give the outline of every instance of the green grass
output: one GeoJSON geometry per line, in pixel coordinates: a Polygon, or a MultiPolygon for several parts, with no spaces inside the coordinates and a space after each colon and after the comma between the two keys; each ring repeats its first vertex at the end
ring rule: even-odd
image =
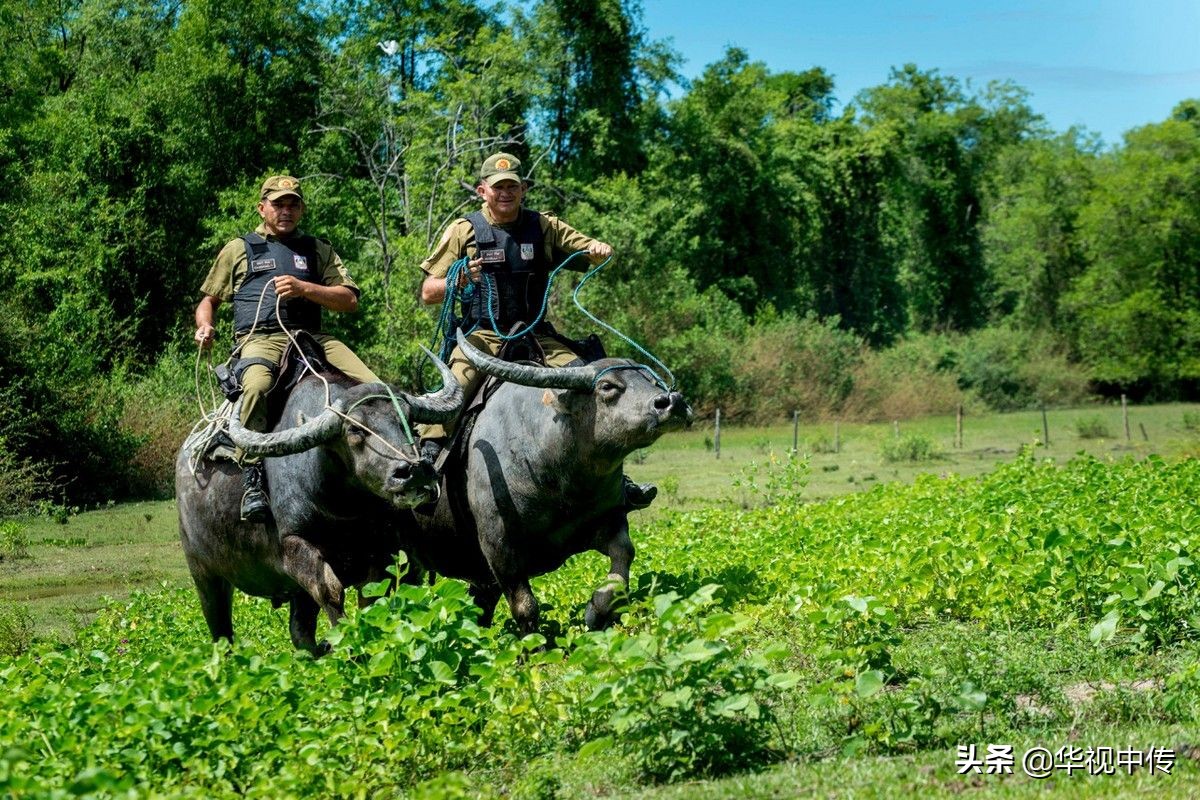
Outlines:
{"type": "Polygon", "coordinates": [[[165,581],[181,584],[189,579],[179,540],[177,517],[173,500],[127,504],[60,518],[63,522],[44,517],[21,519],[29,558],[0,562],[0,601],[20,602],[34,618],[39,634],[45,637],[71,641],[76,630],[111,598],[126,598],[132,589],[154,587],[165,581]]]}
{"type": "MultiPolygon", "coordinates": [[[[1200,726],[1200,566],[1191,558],[1200,534],[1200,464],[1196,460],[1107,458],[1062,463],[1027,455],[977,478],[929,475],[811,503],[796,502],[805,474],[794,462],[778,461],[755,474],[758,491],[640,516],[633,532],[639,550],[621,624],[600,635],[582,631],[583,605],[608,566],[598,554],[586,554],[534,582],[554,649],[516,637],[503,607],[496,628],[479,630],[466,589],[456,581],[399,589],[331,631],[335,652],[317,662],[289,648],[285,612],[264,600],[239,597],[234,607],[239,643],[229,651],[210,649],[193,591],[185,585],[139,593],[100,612],[71,648],[41,645],[0,665],[0,795],[41,796],[57,791],[133,794],[153,787],[167,796],[364,796],[560,798],[615,797],[1030,797],[1050,790],[1067,797],[1192,797],[1200,726]],[[1175,747],[1175,774],[1059,775],[1041,782],[1021,775],[957,775],[955,746],[1011,743],[1018,755],[1030,747],[1175,747]]],[[[129,541],[166,536],[154,504],[33,525],[23,569],[47,552],[80,564],[107,547],[129,554],[129,541]]],[[[756,456],[764,446],[762,430],[743,432],[756,456]]]]}
{"type": "MultiPolygon", "coordinates": [[[[871,488],[881,482],[909,482],[918,474],[983,475],[1000,463],[1011,461],[1023,446],[1038,442],[1038,455],[1064,462],[1082,451],[1100,457],[1144,456],[1153,453],[1169,456],[1197,450],[1200,439],[1184,422],[1200,415],[1200,404],[1164,404],[1129,408],[1131,439],[1125,440],[1120,406],[1106,406],[1046,411],[1051,444],[1044,446],[1041,413],[1036,410],[965,418],[962,449],[955,448],[955,418],[951,415],[898,422],[900,434],[926,437],[932,441],[937,456],[933,461],[886,463],[882,453],[885,442],[896,434],[892,423],[840,424],[840,453],[822,452],[834,443],[834,422],[800,424],[798,434],[799,452],[810,456],[811,475],[803,496],[809,500],[819,500],[871,488]],[[1085,438],[1078,435],[1075,421],[1082,415],[1103,421],[1113,438],[1085,438]],[[1143,439],[1139,423],[1145,427],[1148,438],[1143,439]]],[[[678,493],[663,499],[676,507],[701,507],[717,500],[739,501],[733,482],[749,464],[782,458],[793,445],[792,424],[747,428],[722,426],[720,459],[710,447],[714,436],[713,419],[697,420],[689,431],[669,434],[639,456],[626,461],[627,471],[639,481],[678,483],[678,493]]]]}

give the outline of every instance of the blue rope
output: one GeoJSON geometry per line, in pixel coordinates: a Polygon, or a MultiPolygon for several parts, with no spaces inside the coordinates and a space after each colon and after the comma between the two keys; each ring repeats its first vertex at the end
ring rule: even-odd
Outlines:
{"type": "MultiPolygon", "coordinates": [[[[670,378],[669,386],[653,369],[645,365],[638,365],[645,368],[665,390],[669,391],[675,387],[675,377],[669,368],[652,354],[632,339],[613,327],[602,321],[590,313],[579,300],[579,294],[588,281],[612,260],[610,256],[586,274],[576,287],[573,293],[572,298],[575,304],[584,315],[594,322],[623,340],[660,367],[670,378]]],[[[601,375],[608,370],[604,370],[599,374],[601,375]]]]}
{"type": "MultiPolygon", "coordinates": [[[[464,271],[468,269],[469,258],[464,256],[453,263],[446,274],[446,291],[430,350],[439,353],[441,360],[446,361],[455,344],[452,327],[455,317],[454,304],[470,302],[477,291],[487,291],[487,310],[492,331],[504,341],[520,338],[534,329],[544,319],[555,276],[575,258],[586,255],[588,251],[583,250],[570,254],[549,274],[540,310],[531,323],[514,334],[501,334],[495,319],[496,291],[494,276],[484,272],[482,284],[478,286],[469,280],[464,288],[458,286],[464,271]]],[[[651,353],[629,337],[591,314],[579,300],[579,294],[586,283],[612,260],[611,256],[586,273],[574,290],[572,299],[581,312],[592,321],[623,340],[660,367],[670,378],[669,385],[648,365],[643,364],[611,366],[599,372],[593,385],[607,372],[622,369],[639,369],[647,371],[664,391],[671,391],[675,384],[675,377],[669,368],[651,353]]],[[[477,323],[463,333],[470,336],[478,327],[477,323]]]]}

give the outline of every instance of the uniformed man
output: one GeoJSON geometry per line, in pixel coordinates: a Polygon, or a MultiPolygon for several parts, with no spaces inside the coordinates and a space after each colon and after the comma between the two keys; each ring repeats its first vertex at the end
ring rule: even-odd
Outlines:
{"type": "MultiPolygon", "coordinates": [[[[468,256],[468,270],[459,278],[459,289],[466,286],[468,280],[477,284],[472,300],[463,306],[460,324],[464,331],[476,328],[467,338],[475,348],[496,356],[505,342],[498,333],[508,334],[517,323],[532,324],[543,307],[550,272],[570,255],[585,250],[587,258],[575,258],[566,268],[583,271],[611,256],[614,249],[607,243],[585,236],[555,216],[523,208],[523,201],[528,185],[520,173],[521,161],[512,154],[501,152],[488,157],[481,167],[476,193],[482,201],[482,208],[449,224],[431,255],[419,266],[424,275],[420,293],[423,304],[442,304],[447,294],[447,276],[453,263],[468,256]],[[493,291],[485,291],[484,272],[489,274],[493,291]]],[[[567,366],[579,356],[556,338],[547,335],[544,324],[530,333],[542,351],[547,367],[567,366]]],[[[469,399],[475,393],[483,378],[456,346],[448,364],[469,399]]],[[[422,455],[435,462],[454,430],[454,423],[422,427],[422,455]]],[[[627,499],[634,508],[647,506],[658,490],[650,485],[637,486],[626,479],[627,499]]]]}
{"type": "MultiPolygon", "coordinates": [[[[360,292],[329,242],[298,230],[305,208],[300,180],[288,175],[272,176],[262,183],[257,209],[263,223],[253,231],[229,242],[222,248],[200,289],[204,296],[195,311],[195,339],[204,348],[210,347],[215,336],[214,321],[217,308],[225,301],[233,301],[235,344],[242,391],[241,422],[246,429],[265,433],[267,410],[264,397],[274,383],[289,337],[285,331],[307,331],[323,348],[328,363],[360,382],[376,382],[380,379],[347,347],[332,336],[320,333],[322,309],[349,313],[357,310],[360,292]]],[[[241,506],[242,520],[264,522],[271,514],[260,461],[238,452],[244,471],[244,493],[241,506]]]]}

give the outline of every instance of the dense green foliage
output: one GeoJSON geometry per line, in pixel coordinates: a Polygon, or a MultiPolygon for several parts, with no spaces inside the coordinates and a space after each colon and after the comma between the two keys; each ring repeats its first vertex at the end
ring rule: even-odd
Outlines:
{"type": "Polygon", "coordinates": [[[210,648],[192,591],[167,589],[137,595],[82,631],[76,647],[7,647],[21,635],[12,619],[0,626],[0,750],[0,793],[43,797],[137,792],[169,797],[455,795],[464,788],[555,796],[556,764],[604,760],[607,779],[637,783],[724,775],[784,759],[813,760],[839,753],[905,753],[1075,726],[1084,711],[1063,696],[1067,683],[1107,680],[1131,667],[1162,683],[1139,707],[1099,701],[1111,716],[1151,709],[1159,722],[1196,723],[1200,569],[1193,559],[1200,519],[1191,500],[1200,488],[1200,463],[1075,461],[1061,469],[1026,456],[980,480],[931,477],[813,505],[795,503],[803,463],[781,462],[761,485],[765,506],[668,514],[637,535],[640,553],[621,624],[601,634],[582,631],[582,606],[600,561],[581,557],[539,584],[555,646],[542,650],[543,637],[517,638],[507,626],[482,630],[464,585],[452,581],[398,588],[332,630],[333,653],[316,662],[287,645],[285,614],[263,601],[237,602],[238,646],[210,648]]]}
{"type": "MultiPolygon", "coordinates": [[[[1196,100],[1183,101],[1168,120],[1129,132],[1123,145],[1105,150],[1081,131],[1051,132],[1011,83],[975,89],[935,70],[906,65],[835,112],[836,84],[824,69],[776,73],[733,48],[689,84],[677,77],[677,56],[643,30],[637,0],[533,0],[508,7],[469,0],[156,4],[140,0],[0,1],[0,264],[13,285],[0,310],[0,473],[7,478],[0,511],[48,492],[75,503],[157,490],[169,460],[160,455],[188,426],[190,386],[166,387],[161,376],[181,373],[199,283],[220,243],[254,224],[254,189],[265,175],[287,170],[306,179],[310,227],[333,241],[365,291],[364,313],[332,324],[382,375],[410,384],[416,345],[432,335],[432,318],[415,300],[416,266],[445,224],[471,205],[473,173],[484,154],[502,146],[525,157],[537,182],[529,205],[561,213],[579,228],[613,243],[619,257],[584,295],[591,308],[664,356],[702,412],[721,404],[730,418],[765,421],[790,413],[863,419],[947,409],[964,400],[1002,409],[1077,400],[1096,390],[1171,399],[1194,394],[1200,372],[1200,117],[1196,100]],[[166,411],[148,422],[127,411],[134,397],[166,411]]],[[[591,328],[558,290],[553,311],[573,333],[591,328]]]]}

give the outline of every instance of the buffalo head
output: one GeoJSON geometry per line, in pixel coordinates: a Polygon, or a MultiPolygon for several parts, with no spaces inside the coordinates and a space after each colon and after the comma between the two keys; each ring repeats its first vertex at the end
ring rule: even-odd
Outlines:
{"type": "Polygon", "coordinates": [[[551,368],[508,362],[490,356],[473,347],[459,331],[457,342],[465,357],[481,371],[516,384],[547,389],[542,401],[572,419],[571,427],[579,437],[592,440],[600,450],[621,458],[634,450],[649,446],[665,432],[691,425],[693,412],[681,393],[663,388],[646,367],[624,359],[606,359],[578,367],[551,368]]]}
{"type": "Polygon", "coordinates": [[[463,400],[461,387],[445,364],[430,354],[441,375],[444,386],[434,394],[414,396],[382,384],[362,384],[347,388],[335,387],[337,395],[321,413],[309,419],[297,411],[294,420],[283,419],[273,433],[260,433],[247,430],[239,423],[241,399],[235,404],[229,422],[229,437],[250,456],[283,457],[322,447],[332,452],[363,487],[397,507],[409,508],[437,496],[437,479],[431,464],[420,456],[408,439],[416,423],[444,422],[458,415],[463,400]]]}

